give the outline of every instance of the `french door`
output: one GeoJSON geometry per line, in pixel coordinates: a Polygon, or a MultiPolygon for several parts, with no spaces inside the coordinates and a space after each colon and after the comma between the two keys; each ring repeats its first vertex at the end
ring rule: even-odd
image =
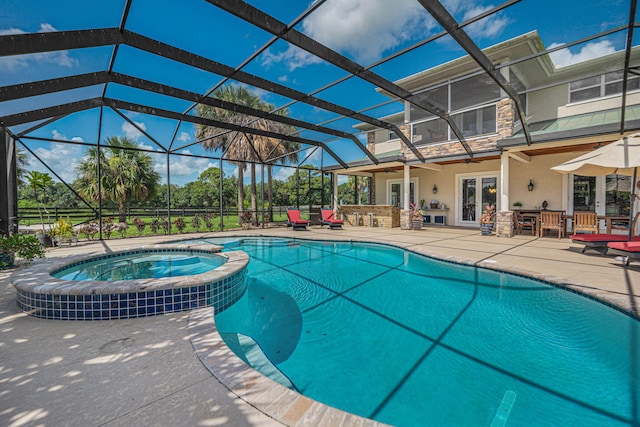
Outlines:
{"type": "Polygon", "coordinates": [[[495,207],[497,200],[497,189],[498,177],[495,173],[490,175],[466,175],[458,177],[457,198],[457,224],[464,226],[476,226],[483,211],[487,206],[493,204],[495,207]]]}
{"type": "Polygon", "coordinates": [[[611,175],[594,177],[588,176],[573,175],[571,180],[572,186],[572,208],[573,212],[580,211],[586,211],[595,212],[599,215],[614,216],[624,216],[629,214],[631,186],[632,177],[621,175],[611,175]]]}

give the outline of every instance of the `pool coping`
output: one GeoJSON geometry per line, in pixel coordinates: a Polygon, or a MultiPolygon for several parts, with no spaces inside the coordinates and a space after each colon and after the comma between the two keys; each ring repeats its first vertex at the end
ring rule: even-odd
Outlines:
{"type": "Polygon", "coordinates": [[[189,337],[197,356],[209,372],[232,393],[267,416],[285,425],[326,427],[345,426],[378,427],[389,425],[344,411],[309,398],[274,381],[249,366],[232,352],[219,334],[215,324],[213,306],[191,310],[189,317],[189,337]]]}

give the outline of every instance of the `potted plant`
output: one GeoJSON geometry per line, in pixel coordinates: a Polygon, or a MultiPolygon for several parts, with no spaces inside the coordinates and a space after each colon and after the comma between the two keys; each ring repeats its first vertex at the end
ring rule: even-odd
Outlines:
{"type": "Polygon", "coordinates": [[[421,230],[423,221],[422,213],[421,215],[420,211],[419,206],[415,203],[410,203],[410,213],[411,229],[417,230],[421,230]]]}
{"type": "Polygon", "coordinates": [[[69,218],[65,219],[61,219],[55,223],[53,228],[50,233],[53,240],[58,246],[64,242],[77,242],[77,235],[74,230],[71,222],[69,218]]]}
{"type": "Polygon", "coordinates": [[[518,210],[521,209],[522,205],[522,203],[517,201],[513,203],[514,210],[518,210]]]}
{"type": "Polygon", "coordinates": [[[15,233],[9,236],[0,235],[0,269],[5,269],[13,266],[14,264],[16,255],[27,263],[31,262],[34,258],[38,257],[43,258],[45,255],[45,250],[38,240],[36,236],[17,233],[15,233]]]}
{"type": "Polygon", "coordinates": [[[421,199],[420,202],[420,206],[422,209],[426,209],[427,208],[425,204],[426,202],[426,200],[425,199],[421,199]]]}
{"type": "Polygon", "coordinates": [[[483,211],[482,215],[480,217],[480,223],[482,235],[490,235],[493,230],[494,221],[495,215],[495,205],[489,203],[483,211]]]}

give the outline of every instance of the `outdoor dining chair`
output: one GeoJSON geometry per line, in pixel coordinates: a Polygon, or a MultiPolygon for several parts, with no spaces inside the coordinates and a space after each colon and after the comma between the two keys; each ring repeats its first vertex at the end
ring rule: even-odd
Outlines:
{"type": "Polygon", "coordinates": [[[539,228],[540,238],[544,235],[544,230],[550,230],[554,231],[557,230],[559,239],[564,236],[564,230],[563,211],[540,211],[540,221],[539,228]]]}
{"type": "Polygon", "coordinates": [[[532,216],[525,217],[522,213],[515,211],[515,216],[516,234],[522,234],[525,229],[529,229],[531,231],[531,235],[534,236],[536,232],[536,218],[532,216]]]}
{"type": "Polygon", "coordinates": [[[576,234],[579,232],[598,233],[599,230],[597,214],[594,212],[590,212],[578,211],[573,213],[573,233],[576,234]]]}

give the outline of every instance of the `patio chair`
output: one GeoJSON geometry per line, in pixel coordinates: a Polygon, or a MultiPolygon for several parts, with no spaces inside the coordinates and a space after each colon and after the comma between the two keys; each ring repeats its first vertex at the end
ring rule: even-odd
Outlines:
{"type": "Polygon", "coordinates": [[[344,224],[344,220],[337,219],[335,218],[333,210],[329,209],[321,209],[321,226],[328,225],[330,229],[341,229],[343,224],[344,224]]]}
{"type": "Polygon", "coordinates": [[[573,233],[578,235],[578,232],[586,232],[594,234],[599,232],[599,230],[597,214],[594,212],[574,212],[573,217],[573,233]]]}
{"type": "MultiPolygon", "coordinates": [[[[574,243],[578,243],[584,245],[584,246],[581,252],[583,253],[587,250],[595,250],[603,255],[607,255],[609,247],[608,244],[612,242],[628,242],[628,234],[616,234],[604,233],[600,234],[596,233],[597,234],[572,234],[570,237],[574,243]]],[[[640,215],[639,211],[634,217],[630,228],[635,231],[636,224],[640,215]]],[[[640,236],[632,236],[631,242],[640,241],[640,236]]]]}
{"type": "Polygon", "coordinates": [[[540,211],[540,220],[539,229],[540,237],[544,236],[544,231],[547,230],[558,231],[558,238],[560,239],[564,234],[564,228],[563,211],[540,211]]]}
{"type": "Polygon", "coordinates": [[[300,210],[296,209],[287,209],[287,213],[288,221],[287,225],[293,227],[293,230],[306,230],[309,223],[309,221],[301,218],[300,210]]]}
{"type": "Polygon", "coordinates": [[[534,236],[536,231],[536,219],[533,217],[525,217],[520,213],[514,210],[516,219],[515,223],[516,227],[516,234],[522,234],[524,229],[530,229],[532,237],[534,236]]]}

